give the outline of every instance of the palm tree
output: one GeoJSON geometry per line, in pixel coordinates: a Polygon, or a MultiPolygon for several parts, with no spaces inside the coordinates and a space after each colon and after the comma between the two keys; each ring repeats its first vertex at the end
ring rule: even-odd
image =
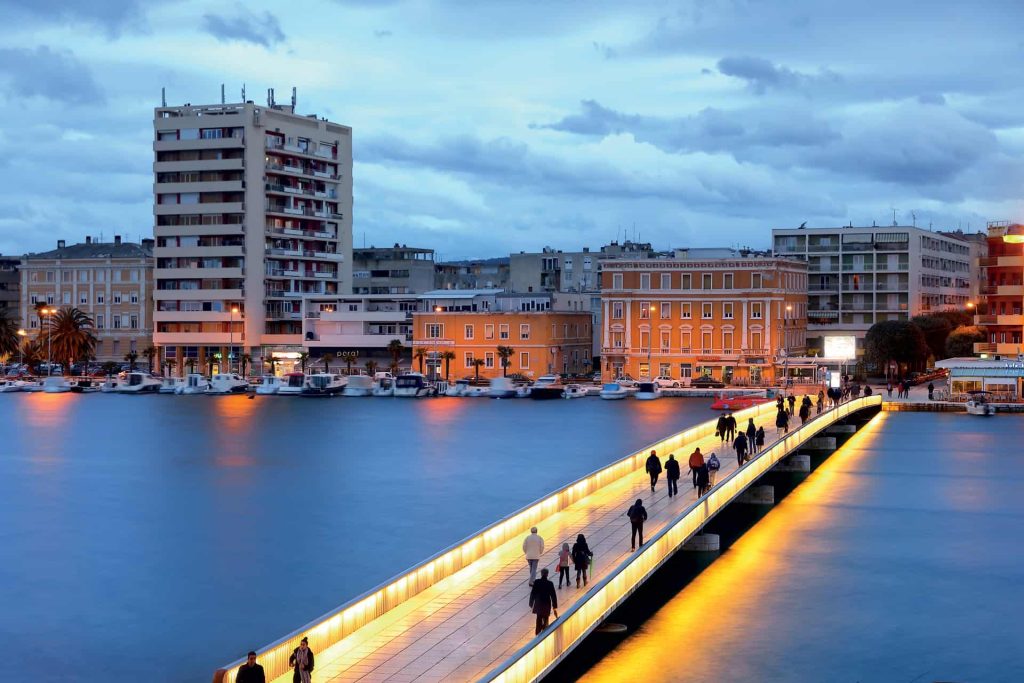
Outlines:
{"type": "Polygon", "coordinates": [[[352,367],[354,363],[354,357],[352,353],[347,353],[344,355],[344,359],[346,366],[346,374],[351,375],[352,373],[352,367]]]}
{"type": "Polygon", "coordinates": [[[246,375],[246,371],[248,367],[252,363],[252,359],[251,354],[245,353],[240,356],[239,360],[240,364],[240,375],[244,378],[246,375]]]}
{"type": "Polygon", "coordinates": [[[276,369],[277,359],[273,356],[271,356],[269,361],[270,369],[270,375],[276,375],[276,369]]]}
{"type": "Polygon", "coordinates": [[[141,355],[147,360],[149,372],[152,374],[154,365],[154,359],[158,356],[158,351],[156,347],[150,345],[144,349],[141,355]]]}
{"type": "Polygon", "coordinates": [[[503,372],[503,377],[507,376],[507,369],[509,365],[509,359],[514,355],[514,350],[511,346],[497,346],[497,353],[500,359],[503,372]]]}
{"type": "Polygon", "coordinates": [[[471,363],[475,371],[475,379],[478,383],[480,378],[479,375],[480,368],[484,365],[485,361],[481,358],[474,358],[471,363]]]}
{"type": "Polygon", "coordinates": [[[8,354],[13,355],[19,352],[21,339],[18,334],[18,324],[12,319],[7,316],[6,310],[0,310],[0,354],[8,354]]]}
{"type": "Polygon", "coordinates": [[[419,346],[414,349],[413,355],[418,362],[419,366],[419,370],[420,374],[423,374],[424,366],[424,362],[427,355],[426,347],[419,346]]]}
{"type": "Polygon", "coordinates": [[[445,381],[448,381],[450,372],[450,364],[452,360],[455,360],[456,354],[452,351],[445,351],[439,356],[444,360],[445,364],[445,381]]]}
{"type": "Polygon", "coordinates": [[[398,376],[400,364],[396,361],[392,361],[389,366],[389,369],[393,376],[398,376]]]}
{"type": "Polygon", "coordinates": [[[378,367],[378,363],[372,360],[370,360],[365,363],[365,367],[369,376],[373,377],[378,367]]]}
{"type": "Polygon", "coordinates": [[[128,362],[130,371],[135,371],[135,363],[138,357],[138,353],[131,351],[124,356],[124,360],[128,362]]]}
{"type": "Polygon", "coordinates": [[[309,356],[308,352],[303,352],[299,354],[299,359],[301,370],[304,374],[309,360],[309,356]]]}
{"type": "Polygon", "coordinates": [[[392,358],[391,367],[398,367],[400,357],[405,347],[399,339],[394,339],[387,345],[387,351],[391,354],[392,358]]]}
{"type": "Polygon", "coordinates": [[[193,357],[188,357],[185,362],[185,366],[189,374],[194,373],[197,362],[197,359],[193,357]]]}
{"type": "Polygon", "coordinates": [[[166,370],[166,374],[169,376],[173,376],[173,372],[176,366],[176,360],[168,358],[163,361],[163,365],[166,370]]]}
{"type": "Polygon", "coordinates": [[[117,373],[119,367],[118,364],[111,361],[108,361],[103,364],[102,369],[108,378],[112,376],[117,373]]]}
{"type": "Polygon", "coordinates": [[[328,352],[322,355],[320,359],[324,364],[324,370],[326,374],[330,372],[329,366],[331,362],[335,360],[336,357],[334,353],[328,352]]]}
{"type": "Polygon", "coordinates": [[[67,367],[76,359],[89,358],[94,352],[97,341],[93,331],[93,320],[84,312],[74,307],[60,310],[56,313],[50,316],[48,321],[51,338],[53,358],[67,367]]]}

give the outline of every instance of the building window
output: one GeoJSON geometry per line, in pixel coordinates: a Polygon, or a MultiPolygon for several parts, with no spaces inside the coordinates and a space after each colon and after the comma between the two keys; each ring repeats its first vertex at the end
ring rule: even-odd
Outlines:
{"type": "Polygon", "coordinates": [[[713,319],[713,307],[712,303],[708,302],[704,302],[702,305],[702,319],[713,319]]]}
{"type": "Polygon", "coordinates": [[[39,303],[37,294],[33,294],[31,295],[30,296],[30,303],[34,305],[35,304],[39,303]]]}
{"type": "Polygon", "coordinates": [[[134,269],[130,271],[130,280],[133,282],[138,282],[139,280],[139,271],[135,269],[134,269]]]}
{"type": "Polygon", "coordinates": [[[732,330],[723,331],[723,353],[733,353],[733,340],[734,334],[732,330]]]}
{"type": "Polygon", "coordinates": [[[659,304],[660,319],[665,320],[671,319],[671,303],[664,301],[659,304]]]}
{"type": "Polygon", "coordinates": [[[651,277],[650,273],[640,273],[640,290],[649,290],[651,287],[650,281],[651,277]]]}
{"type": "Polygon", "coordinates": [[[679,372],[680,378],[685,379],[692,378],[692,364],[688,363],[679,363],[679,372]]]}
{"type": "Polygon", "coordinates": [[[623,289],[623,275],[620,273],[613,273],[612,276],[612,289],[617,290],[623,289]]]}
{"type": "Polygon", "coordinates": [[[112,318],[113,329],[121,329],[122,325],[120,324],[122,323],[121,316],[117,315],[113,315],[112,318]]]}
{"type": "Polygon", "coordinates": [[[530,340],[530,324],[520,324],[520,340],[530,340]]]}
{"type": "Polygon", "coordinates": [[[760,331],[751,331],[751,348],[756,351],[759,351],[763,349],[762,334],[760,331]]]}
{"type": "Polygon", "coordinates": [[[426,323],[425,337],[429,339],[439,339],[443,337],[443,324],[437,323],[426,323]]]}
{"type": "Polygon", "coordinates": [[[62,293],[62,303],[65,305],[71,305],[71,291],[66,291],[62,293]]]}
{"type": "Polygon", "coordinates": [[[139,323],[138,315],[132,314],[130,317],[130,321],[129,325],[131,329],[138,329],[139,323]]]}
{"type": "Polygon", "coordinates": [[[95,325],[97,329],[105,329],[105,320],[103,314],[98,314],[95,319],[95,325]]]}
{"type": "Polygon", "coordinates": [[[138,292],[132,292],[130,295],[130,302],[133,304],[138,304],[139,300],[139,297],[138,292]]]}
{"type": "Polygon", "coordinates": [[[650,301],[641,301],[640,304],[639,319],[650,319],[650,301]]]}
{"type": "Polygon", "coordinates": [[[494,338],[494,324],[485,324],[485,339],[490,340],[494,338]]]}
{"type": "Polygon", "coordinates": [[[733,311],[733,307],[735,305],[731,302],[723,302],[722,306],[723,310],[723,319],[734,319],[733,311]]]}
{"type": "Polygon", "coordinates": [[[680,302],[680,319],[691,319],[692,315],[692,304],[689,302],[680,302]]]}
{"type": "Polygon", "coordinates": [[[83,292],[81,292],[79,298],[79,304],[82,305],[87,305],[88,301],[88,297],[87,293],[83,292]]]}
{"type": "Polygon", "coordinates": [[[99,304],[103,304],[105,303],[104,294],[97,294],[96,299],[96,303],[99,304]]]}
{"type": "Polygon", "coordinates": [[[474,357],[473,352],[467,350],[464,354],[464,368],[474,368],[473,363],[474,357]]]}
{"type": "Polygon", "coordinates": [[[114,292],[113,295],[113,304],[120,304],[122,300],[121,293],[119,292],[114,292]]]}
{"type": "Polygon", "coordinates": [[[659,376],[666,377],[671,377],[671,363],[661,363],[659,366],[659,376]]]}
{"type": "Polygon", "coordinates": [[[710,331],[702,332],[701,337],[702,353],[708,354],[712,352],[713,348],[712,341],[712,334],[710,331]]]}
{"type": "Polygon", "coordinates": [[[751,289],[758,289],[762,288],[762,273],[753,273],[751,276],[751,289]]]}
{"type": "Polygon", "coordinates": [[[751,314],[751,319],[762,319],[762,312],[763,310],[761,302],[751,302],[750,306],[751,314]]]}
{"type": "Polygon", "coordinates": [[[680,280],[680,290],[688,290],[692,289],[692,278],[690,273],[682,273],[680,280]]]}
{"type": "Polygon", "coordinates": [[[712,274],[708,273],[704,273],[702,276],[702,288],[707,290],[712,289],[712,274]]]}
{"type": "Polygon", "coordinates": [[[78,282],[88,282],[88,278],[89,272],[88,270],[79,270],[78,273],[78,282]]]}
{"type": "Polygon", "coordinates": [[[623,301],[612,301],[612,319],[623,319],[623,301]]]}
{"type": "Polygon", "coordinates": [[[54,295],[52,294],[47,294],[46,297],[46,303],[51,305],[55,303],[54,295]]]}
{"type": "Polygon", "coordinates": [[[499,339],[504,340],[509,340],[509,324],[499,324],[499,339]]]}
{"type": "Polygon", "coordinates": [[[470,324],[466,324],[464,327],[464,338],[467,340],[474,340],[474,326],[470,324]]]}
{"type": "Polygon", "coordinates": [[[648,351],[650,342],[650,332],[648,331],[641,330],[639,334],[640,344],[640,350],[644,352],[648,351]]]}
{"type": "Polygon", "coordinates": [[[734,276],[733,273],[724,273],[723,276],[723,289],[733,289],[734,276]]]}
{"type": "Polygon", "coordinates": [[[650,376],[649,371],[650,365],[646,362],[641,362],[639,365],[639,372],[640,376],[645,378],[650,376]]]}
{"type": "Polygon", "coordinates": [[[495,357],[493,352],[485,352],[485,368],[494,368],[495,364],[495,357]]]}
{"type": "Polygon", "coordinates": [[[666,353],[670,351],[671,346],[671,342],[670,338],[671,334],[669,331],[660,331],[660,348],[661,352],[666,353]]]}
{"type": "Polygon", "coordinates": [[[691,349],[691,331],[682,331],[680,335],[681,351],[685,352],[689,352],[691,349]]]}
{"type": "Polygon", "coordinates": [[[623,332],[616,331],[612,333],[612,344],[614,348],[623,348],[624,344],[624,337],[623,332]]]}
{"type": "Polygon", "coordinates": [[[660,289],[665,290],[671,289],[671,273],[662,273],[660,276],[660,289]]]}
{"type": "Polygon", "coordinates": [[[530,356],[529,352],[520,352],[520,369],[528,369],[530,366],[530,356]]]}

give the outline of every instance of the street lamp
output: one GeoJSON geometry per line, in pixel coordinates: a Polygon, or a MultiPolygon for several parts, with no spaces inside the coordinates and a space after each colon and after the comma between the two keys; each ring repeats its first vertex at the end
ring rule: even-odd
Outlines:
{"type": "Polygon", "coordinates": [[[18,329],[16,334],[20,337],[19,342],[19,365],[22,366],[20,372],[24,372],[24,346],[25,338],[27,334],[26,330],[22,329],[18,329]]]}
{"type": "Polygon", "coordinates": [[[52,315],[58,311],[54,308],[44,308],[41,312],[47,316],[48,344],[48,370],[47,375],[52,377],[52,315]]]}
{"type": "Polygon", "coordinates": [[[653,378],[652,367],[652,360],[654,313],[657,309],[657,306],[652,304],[648,308],[650,315],[649,320],[650,318],[648,341],[648,368],[647,379],[649,380],[653,378]]]}
{"type": "Polygon", "coordinates": [[[786,336],[787,332],[785,328],[789,315],[788,315],[792,310],[792,305],[787,304],[785,308],[786,314],[783,320],[783,324],[782,339],[781,339],[784,361],[784,386],[788,387],[790,386],[790,382],[788,374],[788,345],[786,336]]]}
{"type": "Polygon", "coordinates": [[[233,360],[234,352],[233,345],[233,315],[239,312],[238,306],[233,306],[230,308],[229,319],[229,373],[234,373],[233,360]]]}

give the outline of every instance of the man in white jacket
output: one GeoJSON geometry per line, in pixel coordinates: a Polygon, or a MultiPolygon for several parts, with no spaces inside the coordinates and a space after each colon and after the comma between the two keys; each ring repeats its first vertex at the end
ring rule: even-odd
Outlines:
{"type": "Polygon", "coordinates": [[[532,588],[534,584],[538,566],[541,557],[544,550],[544,540],[537,532],[537,527],[531,527],[531,533],[523,541],[523,548],[529,569],[529,584],[532,588]]]}

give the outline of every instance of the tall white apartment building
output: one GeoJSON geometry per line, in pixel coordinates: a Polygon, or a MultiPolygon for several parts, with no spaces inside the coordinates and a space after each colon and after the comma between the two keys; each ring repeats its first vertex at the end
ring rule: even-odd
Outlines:
{"type": "Polygon", "coordinates": [[[808,263],[808,349],[830,357],[833,353],[830,348],[854,348],[860,355],[865,333],[874,323],[887,320],[901,320],[939,310],[963,310],[977,290],[976,273],[979,245],[969,240],[910,226],[773,229],[773,254],[778,257],[798,258],[808,263]]]}
{"type": "Polygon", "coordinates": [[[191,357],[200,372],[227,366],[227,358],[250,354],[255,369],[277,352],[286,357],[303,350],[302,297],[350,293],[352,280],[352,129],[314,116],[295,115],[292,106],[274,104],[265,106],[249,103],[158,107],[154,116],[155,312],[154,340],[164,358],[175,359],[179,374],[191,357]]]}

